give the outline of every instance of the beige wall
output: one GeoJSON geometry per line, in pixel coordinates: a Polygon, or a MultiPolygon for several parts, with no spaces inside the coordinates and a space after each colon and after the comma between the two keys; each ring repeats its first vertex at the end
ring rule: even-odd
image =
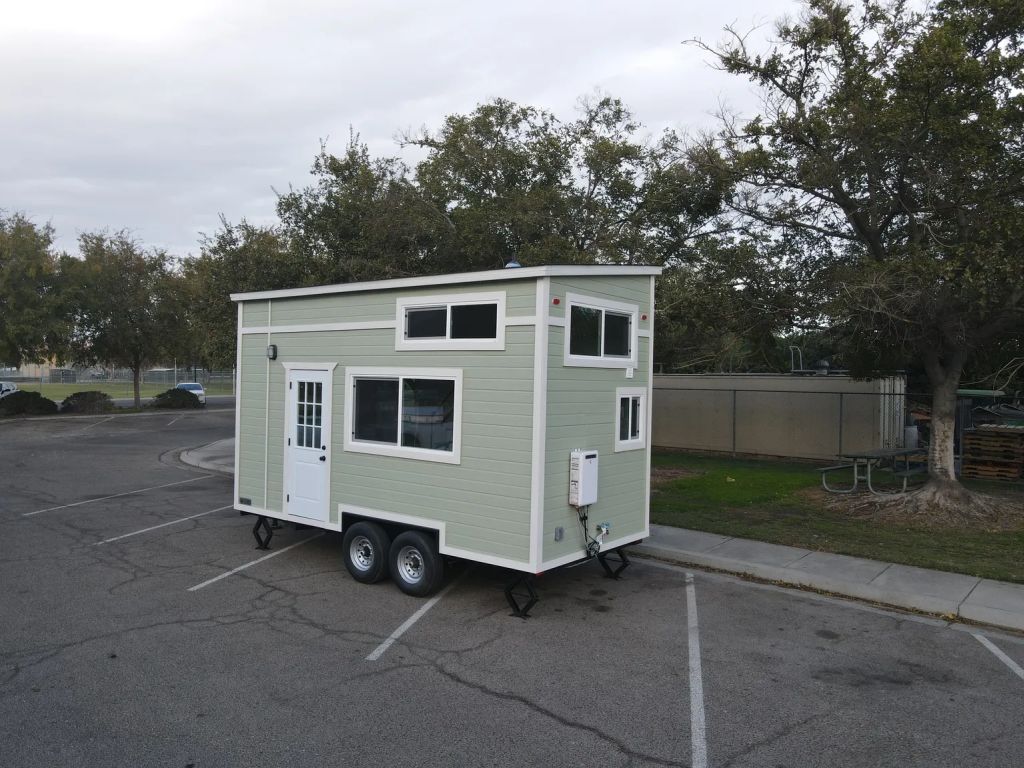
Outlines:
{"type": "Polygon", "coordinates": [[[905,384],[901,377],[859,382],[844,376],[739,375],[655,375],[653,385],[653,442],[654,446],[788,457],[830,459],[846,451],[901,446],[905,384]]]}

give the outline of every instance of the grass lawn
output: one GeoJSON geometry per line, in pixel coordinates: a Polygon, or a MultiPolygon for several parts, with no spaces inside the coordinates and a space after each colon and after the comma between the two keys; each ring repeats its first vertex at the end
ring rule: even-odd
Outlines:
{"type": "MultiPolygon", "coordinates": [[[[652,484],[651,522],[763,541],[973,575],[981,577],[1024,583],[1024,525],[1013,531],[957,530],[888,525],[867,519],[859,519],[827,507],[815,465],[702,456],[656,451],[653,457],[655,478],[652,484]]],[[[1024,487],[1017,483],[967,483],[980,489],[1017,493],[1024,509],[1024,487]]]]}
{"type": "MultiPolygon", "coordinates": [[[[104,391],[113,398],[133,398],[133,387],[131,382],[116,381],[112,382],[102,381],[82,381],[77,383],[56,384],[46,383],[42,384],[25,382],[18,384],[19,389],[40,392],[44,396],[59,403],[71,393],[83,391],[104,391]]],[[[143,399],[151,398],[171,387],[169,384],[153,384],[145,383],[140,385],[140,394],[143,399]]],[[[230,382],[217,382],[205,387],[207,395],[232,395],[232,386],[230,382]]]]}

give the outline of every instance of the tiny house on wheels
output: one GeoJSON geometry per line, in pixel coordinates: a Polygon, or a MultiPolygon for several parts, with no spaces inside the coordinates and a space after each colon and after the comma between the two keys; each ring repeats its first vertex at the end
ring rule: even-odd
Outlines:
{"type": "Polygon", "coordinates": [[[267,517],[342,532],[346,567],[355,579],[370,583],[390,575],[404,592],[427,595],[441,584],[445,556],[486,563],[533,575],[589,557],[618,552],[622,567],[628,562],[620,548],[648,537],[652,342],[655,267],[603,266],[546,266],[236,294],[238,318],[235,509],[260,516],[256,523],[270,533],[267,517]]]}

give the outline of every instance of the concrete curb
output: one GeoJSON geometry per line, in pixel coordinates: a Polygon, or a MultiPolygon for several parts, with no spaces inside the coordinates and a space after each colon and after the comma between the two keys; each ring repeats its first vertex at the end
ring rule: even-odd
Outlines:
{"type": "Polygon", "coordinates": [[[177,455],[178,460],[187,465],[228,477],[234,477],[233,466],[229,469],[222,463],[204,459],[202,454],[212,452],[209,450],[226,443],[234,443],[234,438],[227,439],[180,451],[177,455]]]}
{"type": "Polygon", "coordinates": [[[1017,631],[1024,631],[1024,615],[988,606],[945,598],[901,591],[890,586],[876,586],[831,578],[817,574],[805,573],[789,568],[752,563],[704,553],[674,550],[647,543],[630,547],[632,553],[683,566],[704,567],[740,576],[748,576],[786,586],[807,588],[887,606],[991,625],[1017,631]]]}

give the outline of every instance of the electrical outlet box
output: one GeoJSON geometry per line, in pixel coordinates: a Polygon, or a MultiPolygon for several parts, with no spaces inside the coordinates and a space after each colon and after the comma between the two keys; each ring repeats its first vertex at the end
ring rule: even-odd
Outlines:
{"type": "Polygon", "coordinates": [[[581,507],[588,506],[597,502],[598,496],[598,450],[573,449],[570,458],[569,501],[570,506],[581,507]]]}

